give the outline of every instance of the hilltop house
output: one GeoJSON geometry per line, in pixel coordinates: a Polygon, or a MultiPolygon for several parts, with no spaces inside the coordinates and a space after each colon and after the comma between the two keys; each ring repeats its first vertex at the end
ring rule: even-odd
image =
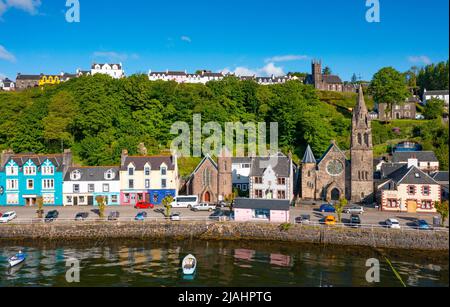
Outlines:
{"type": "Polygon", "coordinates": [[[99,74],[103,74],[108,75],[113,78],[115,79],[119,79],[125,77],[125,73],[122,66],[122,63],[116,64],[111,64],[105,63],[107,64],[102,64],[94,63],[93,65],[92,63],[90,74],[92,75],[99,74]]]}
{"type": "Polygon", "coordinates": [[[120,184],[121,188],[120,197],[120,201],[121,205],[134,205],[140,201],[144,201],[149,202],[155,205],[160,205],[166,196],[176,197],[179,189],[179,178],[177,158],[176,155],[168,156],[128,156],[128,151],[124,150],[121,157],[120,178],[120,184]]]}
{"type": "Polygon", "coordinates": [[[443,101],[446,108],[448,109],[449,105],[449,90],[445,90],[427,91],[425,88],[423,95],[423,99],[422,97],[423,104],[425,104],[430,100],[434,98],[439,99],[443,101]]]}
{"type": "Polygon", "coordinates": [[[112,166],[114,167],[73,167],[69,168],[64,179],[63,186],[64,206],[97,206],[97,196],[104,196],[106,205],[120,205],[120,178],[119,167],[112,166]]]}
{"type": "Polygon", "coordinates": [[[7,91],[14,91],[15,89],[15,83],[9,79],[8,78],[4,78],[6,79],[0,80],[0,90],[7,91]]]}
{"type": "Polygon", "coordinates": [[[304,83],[307,84],[313,85],[316,89],[324,91],[347,92],[356,92],[356,88],[352,85],[348,85],[344,84],[341,78],[337,75],[333,75],[323,74],[321,61],[312,61],[312,73],[306,77],[304,83]]]}
{"type": "Polygon", "coordinates": [[[390,120],[395,119],[416,119],[417,109],[417,104],[421,101],[416,97],[411,97],[406,99],[405,103],[401,104],[395,104],[388,108],[388,103],[382,103],[376,104],[375,108],[377,109],[378,113],[378,119],[382,121],[390,120]]]}
{"type": "Polygon", "coordinates": [[[42,197],[44,205],[53,206],[58,206],[63,205],[63,179],[68,170],[72,165],[72,154],[70,150],[66,150],[64,154],[50,155],[22,154],[15,154],[11,151],[5,151],[1,154],[0,165],[0,205],[13,206],[35,206],[38,197],[42,197]]]}

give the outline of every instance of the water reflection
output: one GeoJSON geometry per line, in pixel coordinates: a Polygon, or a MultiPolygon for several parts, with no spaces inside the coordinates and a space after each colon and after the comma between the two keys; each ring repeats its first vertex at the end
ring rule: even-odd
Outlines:
{"type": "MultiPolygon", "coordinates": [[[[0,245],[0,286],[184,286],[365,286],[374,286],[366,282],[365,275],[367,270],[365,266],[366,260],[378,256],[371,249],[354,249],[331,247],[319,247],[312,245],[295,245],[258,243],[226,242],[110,242],[105,242],[101,244],[85,245],[54,246],[50,244],[19,246],[21,245],[0,245]],[[65,261],[72,258],[79,259],[81,267],[81,284],[66,284],[65,277],[66,270],[65,261]],[[198,260],[197,275],[185,279],[180,268],[182,259],[189,254],[195,255],[198,260]],[[12,269],[8,269],[7,258],[21,248],[28,256],[26,263],[12,269]]],[[[434,260],[409,253],[400,255],[396,254],[390,260],[408,286],[448,286],[448,258],[438,257],[434,260]]],[[[387,264],[382,261],[381,276],[382,283],[375,286],[401,286],[387,264]]]]}

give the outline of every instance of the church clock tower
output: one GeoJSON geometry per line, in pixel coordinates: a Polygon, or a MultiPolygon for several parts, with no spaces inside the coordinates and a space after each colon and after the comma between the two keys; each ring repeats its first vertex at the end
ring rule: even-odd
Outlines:
{"type": "Polygon", "coordinates": [[[360,86],[358,97],[358,103],[353,113],[352,124],[351,157],[351,201],[358,203],[364,202],[371,203],[373,200],[374,189],[373,176],[373,148],[371,122],[364,98],[362,86],[360,86]]]}

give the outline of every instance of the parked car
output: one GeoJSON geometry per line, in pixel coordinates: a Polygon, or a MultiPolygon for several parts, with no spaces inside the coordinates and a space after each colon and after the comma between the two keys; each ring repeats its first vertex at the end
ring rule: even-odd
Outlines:
{"type": "Polygon", "coordinates": [[[364,213],[364,208],[360,206],[354,206],[346,208],[342,211],[345,213],[352,214],[360,214],[360,215],[364,213]]]}
{"type": "Polygon", "coordinates": [[[353,214],[352,216],[351,214],[350,221],[350,226],[353,227],[360,227],[361,225],[361,220],[359,216],[360,215],[353,214]]]}
{"type": "Polygon", "coordinates": [[[141,201],[139,202],[135,205],[135,209],[154,209],[155,206],[152,204],[147,202],[141,201]]]}
{"type": "Polygon", "coordinates": [[[219,220],[223,220],[227,218],[227,216],[224,211],[220,210],[216,210],[215,212],[214,210],[214,213],[210,215],[210,219],[221,221],[219,220]]]}
{"type": "Polygon", "coordinates": [[[144,221],[145,219],[146,217],[147,219],[147,212],[141,212],[137,214],[135,218],[136,221],[144,221]]]}
{"type": "Polygon", "coordinates": [[[400,224],[398,220],[393,218],[392,218],[385,220],[386,227],[392,229],[401,229],[401,228],[400,224]]]}
{"type": "Polygon", "coordinates": [[[3,214],[0,218],[0,223],[7,223],[17,218],[17,216],[16,212],[12,211],[11,212],[7,212],[3,214]]]}
{"type": "Polygon", "coordinates": [[[197,205],[194,205],[192,208],[192,210],[196,212],[199,211],[207,211],[211,212],[216,209],[216,207],[207,203],[201,203],[197,205]]]}
{"type": "Polygon", "coordinates": [[[77,213],[75,217],[75,220],[78,221],[82,221],[86,220],[89,216],[89,213],[87,212],[80,212],[82,213],[77,213]]]}
{"type": "Polygon", "coordinates": [[[197,205],[198,205],[198,196],[194,195],[190,196],[178,196],[174,198],[174,200],[170,205],[170,207],[175,208],[186,208],[190,209],[197,205]]]}
{"type": "Polygon", "coordinates": [[[220,201],[217,205],[216,207],[219,208],[224,209],[222,208],[230,207],[230,203],[229,205],[228,203],[224,201],[220,201]]]}
{"type": "Polygon", "coordinates": [[[324,204],[320,206],[320,211],[324,213],[335,213],[336,211],[335,207],[333,205],[329,204],[324,204]]]}
{"type": "Polygon", "coordinates": [[[48,212],[46,216],[45,217],[45,222],[52,222],[56,220],[59,216],[59,212],[57,210],[53,210],[53,211],[48,212]]]}
{"type": "Polygon", "coordinates": [[[108,217],[108,220],[111,221],[117,221],[120,217],[120,212],[114,211],[115,212],[111,212],[108,217]]]}
{"type": "Polygon", "coordinates": [[[181,221],[181,214],[177,213],[176,214],[172,214],[170,217],[170,220],[173,221],[181,221]]]}
{"type": "Polygon", "coordinates": [[[324,224],[328,226],[332,226],[336,225],[336,218],[333,216],[327,216],[324,220],[324,224]]]}
{"type": "Polygon", "coordinates": [[[295,218],[295,223],[298,224],[303,224],[310,223],[311,219],[310,215],[302,215],[300,216],[295,218]]]}
{"type": "Polygon", "coordinates": [[[417,229],[422,230],[430,230],[431,228],[429,224],[424,220],[416,220],[414,223],[414,225],[417,229]]]}

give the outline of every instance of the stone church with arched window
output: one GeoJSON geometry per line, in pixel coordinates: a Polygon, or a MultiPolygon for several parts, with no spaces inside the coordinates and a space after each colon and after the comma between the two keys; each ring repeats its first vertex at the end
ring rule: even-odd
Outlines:
{"type": "Polygon", "coordinates": [[[332,143],[323,156],[317,161],[310,146],[308,146],[302,161],[301,176],[301,198],[305,200],[318,200],[331,201],[335,202],[344,197],[355,203],[372,202],[374,190],[373,177],[373,148],[371,123],[368,111],[365,102],[362,88],[360,87],[358,98],[358,102],[353,112],[352,125],[351,145],[350,154],[351,158],[349,161],[344,152],[342,152],[334,141],[332,143]]]}

